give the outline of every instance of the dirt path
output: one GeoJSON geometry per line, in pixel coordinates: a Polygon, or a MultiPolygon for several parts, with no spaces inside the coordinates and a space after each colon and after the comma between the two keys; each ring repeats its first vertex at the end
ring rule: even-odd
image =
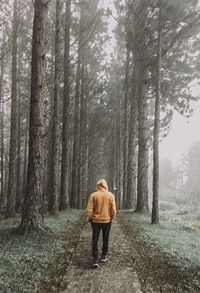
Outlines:
{"type": "MultiPolygon", "coordinates": [[[[65,247],[57,260],[53,263],[53,267],[47,281],[38,291],[40,293],[49,293],[53,292],[60,293],[106,293],[162,293],[187,293],[185,292],[196,293],[200,291],[190,289],[188,290],[182,287],[182,277],[175,270],[159,259],[160,255],[152,254],[148,247],[139,238],[136,227],[125,221],[121,213],[119,213],[116,220],[112,224],[110,239],[109,261],[104,264],[100,264],[100,268],[96,269],[92,269],[91,244],[91,227],[89,223],[84,224],[82,219],[74,225],[72,231],[66,235],[65,247]]],[[[99,243],[99,253],[101,253],[101,240],[99,243]]]]}
{"type": "MultiPolygon", "coordinates": [[[[92,269],[91,246],[91,229],[90,224],[85,225],[81,233],[78,244],[64,275],[59,292],[71,292],[75,293],[82,292],[86,293],[101,292],[109,292],[138,293],[142,292],[141,289],[137,274],[134,270],[134,260],[130,246],[124,236],[118,222],[114,220],[112,227],[110,241],[110,255],[108,263],[103,264],[97,269],[92,269]]],[[[101,253],[101,240],[99,246],[99,250],[101,253]]]]}

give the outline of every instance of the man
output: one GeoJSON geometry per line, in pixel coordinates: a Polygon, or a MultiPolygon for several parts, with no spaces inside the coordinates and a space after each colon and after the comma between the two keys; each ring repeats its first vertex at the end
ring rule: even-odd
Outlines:
{"type": "Polygon", "coordinates": [[[103,178],[97,182],[96,188],[97,186],[97,191],[91,194],[88,202],[87,209],[87,215],[88,219],[91,223],[93,235],[92,233],[92,247],[93,265],[94,269],[98,267],[98,241],[101,230],[102,230],[103,240],[102,254],[101,258],[101,262],[107,262],[108,245],[109,241],[109,236],[111,225],[112,220],[116,217],[116,207],[114,195],[108,191],[108,187],[106,182],[103,178]]]}

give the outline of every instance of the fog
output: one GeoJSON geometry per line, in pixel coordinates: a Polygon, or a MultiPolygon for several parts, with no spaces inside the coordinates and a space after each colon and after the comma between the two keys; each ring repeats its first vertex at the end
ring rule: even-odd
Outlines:
{"type": "MultiPolygon", "coordinates": [[[[176,165],[185,153],[186,154],[190,145],[199,140],[200,140],[200,133],[199,129],[200,121],[200,101],[198,101],[193,103],[193,107],[194,111],[190,118],[185,118],[187,117],[182,116],[178,113],[174,113],[174,115],[169,132],[168,136],[164,138],[160,144],[160,160],[167,158],[172,160],[176,165]]],[[[200,87],[199,90],[200,93],[200,87]]]]}
{"type": "Polygon", "coordinates": [[[200,4],[199,0],[28,0],[0,0],[0,292],[77,292],[108,292],[200,292],[200,249],[199,245],[200,217],[200,4]],[[98,259],[98,239],[102,229],[103,235],[102,258],[98,259]],[[92,278],[91,264],[93,268],[102,268],[99,277],[92,278]],[[112,248],[108,251],[108,237],[112,248]],[[110,228],[113,234],[109,239],[110,228]]]}
{"type": "MultiPolygon", "coordinates": [[[[200,101],[198,101],[200,94],[200,84],[198,84],[198,80],[194,80],[191,84],[191,92],[197,97],[197,101],[193,101],[190,106],[193,112],[189,118],[187,118],[176,112],[173,113],[173,118],[170,126],[168,135],[160,141],[160,160],[167,159],[171,160],[176,166],[182,158],[187,153],[188,149],[192,144],[200,139],[200,133],[199,129],[200,121],[200,101]]],[[[102,0],[101,5],[107,8],[111,9],[112,13],[108,20],[108,32],[110,36],[110,39],[107,45],[107,61],[110,62],[110,55],[114,54],[116,45],[116,40],[113,31],[116,27],[117,23],[116,18],[116,11],[113,0],[102,0]]],[[[200,0],[199,3],[200,6],[200,0]]]]}

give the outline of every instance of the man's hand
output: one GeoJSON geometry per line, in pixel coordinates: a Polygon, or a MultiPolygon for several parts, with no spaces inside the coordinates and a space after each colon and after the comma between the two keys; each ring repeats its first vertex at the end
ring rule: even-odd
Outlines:
{"type": "Polygon", "coordinates": [[[88,217],[87,216],[86,221],[87,223],[91,223],[92,222],[92,218],[88,217]]]}

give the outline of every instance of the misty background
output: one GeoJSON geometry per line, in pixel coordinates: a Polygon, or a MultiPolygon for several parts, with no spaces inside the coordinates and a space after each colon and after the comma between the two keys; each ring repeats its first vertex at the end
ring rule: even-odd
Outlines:
{"type": "MultiPolygon", "coordinates": [[[[42,193],[41,197],[46,210],[53,189],[52,197],[55,209],[69,206],[82,207],[86,205],[88,194],[93,190],[96,180],[100,177],[106,178],[112,191],[116,194],[118,208],[135,208],[141,199],[144,209],[149,210],[152,200],[153,176],[160,181],[160,190],[156,189],[159,200],[198,206],[200,197],[199,174],[200,141],[199,124],[200,120],[199,37],[198,25],[199,17],[199,1],[191,1],[163,2],[160,30],[162,35],[160,77],[157,76],[159,22],[159,7],[157,2],[123,1],[105,0],[92,2],[88,0],[73,3],[61,1],[60,15],[56,15],[55,2],[49,1],[45,45],[45,93],[41,102],[43,145],[42,153],[43,163],[41,169],[43,181],[40,182],[42,193]],[[154,132],[155,123],[159,121],[155,114],[156,95],[159,88],[158,82],[161,82],[159,139],[159,161],[153,162],[154,143],[156,139],[154,132]],[[160,173],[153,173],[153,165],[160,163],[160,173]],[[58,48],[58,58],[55,51],[56,37],[60,39],[58,48]],[[57,70],[59,75],[57,97],[55,91],[57,70]],[[60,18],[59,34],[55,30],[56,20],[60,18]],[[140,43],[140,38],[147,42],[146,47],[140,43]],[[55,172],[55,180],[51,178],[51,172],[55,172]],[[137,19],[137,13],[141,13],[142,19],[137,19]],[[55,150],[57,159],[52,162],[55,150]],[[71,16],[71,24],[66,22],[71,16]],[[145,102],[140,92],[144,92],[145,102]],[[53,122],[55,112],[57,121],[53,122]],[[147,31],[141,30],[147,25],[147,31]],[[91,16],[87,10],[91,8],[91,16]],[[67,9],[68,4],[71,10],[67,9]]],[[[31,60],[35,52],[31,52],[32,44],[32,23],[34,8],[31,0],[24,5],[19,1],[2,1],[0,42],[1,46],[1,143],[1,197],[2,207],[20,212],[26,192],[29,163],[28,153],[29,149],[29,118],[31,87],[31,60]]]]}
{"type": "Polygon", "coordinates": [[[69,284],[72,289],[89,292],[103,284],[103,292],[112,292],[114,283],[117,290],[132,292],[135,285],[139,292],[200,292],[200,250],[199,246],[200,210],[200,0],[0,0],[0,292],[47,292],[65,290],[69,284]],[[106,180],[110,191],[114,194],[117,208],[117,216],[113,224],[112,242],[114,247],[110,264],[96,277],[91,280],[89,243],[91,239],[89,222],[85,219],[85,211],[89,197],[96,189],[96,183],[101,177],[106,180]],[[102,277],[107,281],[102,283],[102,277]]]}
{"type": "MultiPolygon", "coordinates": [[[[161,201],[170,201],[192,207],[199,209],[200,207],[200,133],[199,129],[200,121],[200,80],[194,76],[194,79],[189,83],[188,88],[195,100],[189,101],[190,115],[181,115],[176,109],[173,113],[172,119],[165,136],[160,139],[160,191],[161,201]]],[[[112,33],[115,31],[117,23],[116,18],[116,10],[113,0],[105,1],[102,2],[104,6],[112,10],[112,15],[108,21],[108,32],[110,36],[110,39],[106,49],[108,54],[107,59],[109,63],[109,55],[113,55],[117,46],[115,35],[112,33]]],[[[149,185],[150,201],[152,200],[152,184],[149,185]]],[[[152,175],[152,168],[150,167],[149,177],[151,183],[152,175]]],[[[197,5],[199,8],[200,2],[199,0],[197,5]]],[[[175,209],[178,207],[172,205],[175,209]]]]}

